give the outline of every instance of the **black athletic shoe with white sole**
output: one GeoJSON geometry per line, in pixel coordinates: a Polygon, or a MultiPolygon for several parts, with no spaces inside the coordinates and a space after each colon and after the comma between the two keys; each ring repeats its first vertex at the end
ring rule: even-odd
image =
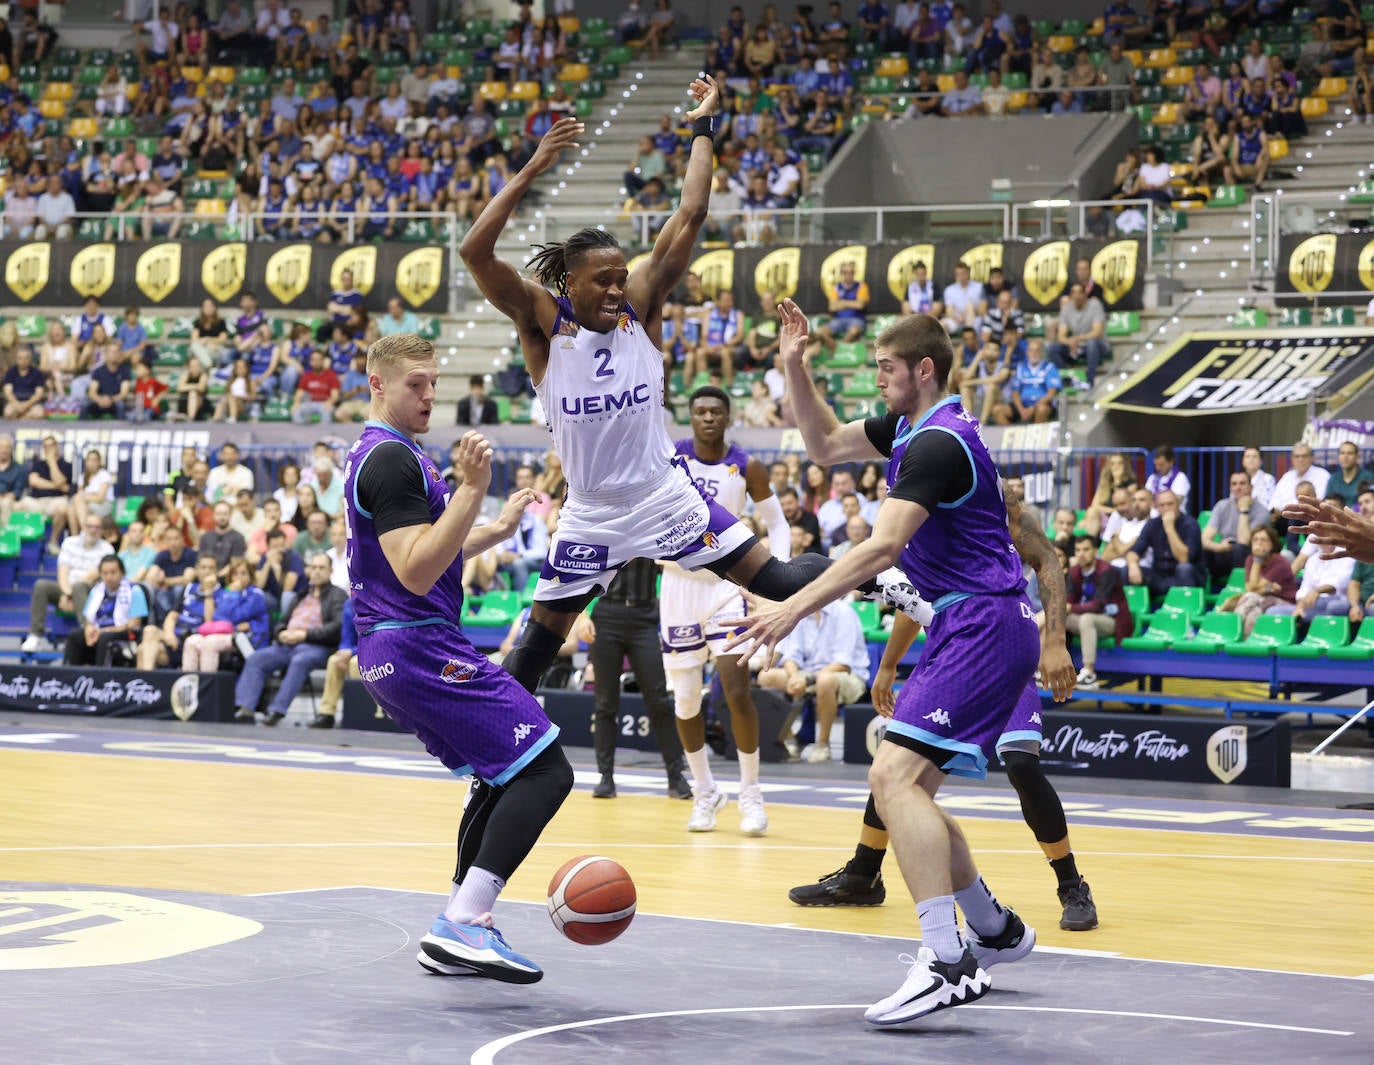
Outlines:
{"type": "Polygon", "coordinates": [[[1036,936],[1034,928],[1030,927],[1011,909],[1007,908],[1007,923],[1002,932],[995,936],[982,936],[970,927],[965,935],[968,948],[980,966],[987,970],[997,964],[1017,961],[1027,956],[1035,948],[1036,936]]]}
{"type": "Polygon", "coordinates": [[[881,873],[869,878],[848,873],[844,867],[821,878],[816,882],[799,886],[789,890],[789,899],[797,905],[820,907],[845,906],[877,906],[884,903],[886,895],[881,873]]]}
{"type": "Polygon", "coordinates": [[[875,589],[866,597],[902,612],[926,628],[933,622],[934,613],[931,604],[920,595],[904,572],[895,566],[877,575],[875,579],[875,589]]]}
{"type": "Polygon", "coordinates": [[[1092,930],[1098,926],[1098,914],[1088,883],[1081,877],[1077,884],[1059,889],[1058,893],[1063,909],[1060,925],[1062,930],[1081,931],[1092,930]]]}
{"type": "Polygon", "coordinates": [[[898,959],[911,966],[904,982],[894,994],[874,1004],[865,1012],[865,1020],[872,1024],[881,1026],[901,1024],[939,1010],[969,1003],[985,995],[992,985],[985,969],[981,967],[967,948],[957,963],[943,963],[931,949],[922,946],[916,958],[903,954],[898,959]]]}

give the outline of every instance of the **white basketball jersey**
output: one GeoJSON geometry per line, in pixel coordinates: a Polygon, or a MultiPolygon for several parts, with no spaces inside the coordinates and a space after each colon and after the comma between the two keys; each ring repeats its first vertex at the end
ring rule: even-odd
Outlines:
{"type": "MultiPolygon", "coordinates": [[[[691,478],[703,495],[715,501],[737,518],[744,513],[747,497],[746,473],[749,457],[738,445],[730,444],[720,462],[706,462],[696,456],[693,437],[676,442],[676,453],[685,463],[691,478]]],[[[686,571],[672,563],[666,563],[664,576],[673,575],[698,583],[713,584],[720,583],[720,579],[708,569],[686,571]]]]}
{"type": "Polygon", "coordinates": [[[627,303],[615,330],[602,334],[577,325],[569,300],[560,296],[545,376],[534,389],[542,404],[571,494],[586,500],[624,496],[629,489],[662,481],[674,456],[673,444],[664,423],[664,374],[662,356],[627,303]]]}

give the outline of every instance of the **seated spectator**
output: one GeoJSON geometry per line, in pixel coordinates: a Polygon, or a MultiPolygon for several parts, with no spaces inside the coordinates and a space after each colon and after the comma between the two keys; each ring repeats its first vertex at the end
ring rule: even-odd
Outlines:
{"type": "Polygon", "coordinates": [[[829,93],[824,89],[819,89],[812,95],[802,126],[802,132],[795,140],[793,146],[798,153],[821,152],[828,161],[840,144],[843,125],[841,110],[832,103],[829,93]]]}
{"type": "Polygon", "coordinates": [[[223,500],[230,502],[236,500],[239,491],[245,489],[251,492],[255,490],[255,477],[252,469],[240,463],[240,453],[237,445],[231,442],[227,442],[221,446],[218,454],[219,463],[209,471],[204,485],[207,502],[214,503],[223,500]]]}
{"type": "Polygon", "coordinates": [[[207,298],[201,302],[199,312],[192,324],[190,354],[200,360],[203,366],[211,368],[226,365],[232,358],[234,350],[230,342],[227,324],[219,313],[218,307],[212,299],[207,298]]]}
{"type": "MultiPolygon", "coordinates": [[[[266,516],[263,510],[257,506],[253,493],[245,489],[238,492],[230,518],[230,527],[241,535],[250,547],[253,535],[266,528],[266,516]]],[[[278,505],[277,514],[279,520],[280,510],[278,505]]]]}
{"type": "Polygon", "coordinates": [[[944,288],[942,299],[944,313],[943,322],[949,332],[954,333],[972,327],[976,336],[981,329],[983,316],[987,313],[987,303],[982,283],[972,279],[969,266],[961,260],[954,267],[955,280],[944,288]]]}
{"type": "Polygon", "coordinates": [[[128,408],[130,420],[137,423],[141,423],[160,419],[164,402],[168,398],[169,386],[154,376],[149,362],[139,361],[133,364],[133,383],[128,408]]]}
{"type": "Polygon", "coordinates": [[[231,526],[233,509],[227,500],[222,499],[213,506],[213,528],[201,534],[198,544],[198,553],[201,558],[209,556],[216,560],[218,574],[221,580],[227,580],[229,563],[233,558],[243,556],[248,548],[244,536],[231,526]]]}
{"type": "Polygon", "coordinates": [[[311,351],[309,357],[309,371],[301,376],[294,397],[291,410],[292,421],[297,424],[308,424],[317,417],[323,423],[328,424],[333,422],[334,409],[339,400],[340,384],[338,377],[328,365],[325,353],[317,349],[311,351]]]}
{"type": "MultiPolygon", "coordinates": [[[[497,546],[497,571],[508,574],[511,582],[510,587],[517,591],[523,591],[531,574],[537,574],[545,559],[548,548],[548,532],[545,523],[536,515],[526,509],[522,514],[515,530],[510,537],[497,546]]],[[[527,485],[522,486],[517,479],[516,487],[512,489],[512,495],[533,484],[533,472],[525,468],[527,485]]]]}
{"type": "Polygon", "coordinates": [[[860,621],[852,606],[847,601],[835,601],[803,619],[779,647],[780,666],[761,671],[758,680],[759,686],[783,691],[796,702],[814,694],[816,717],[816,741],[805,757],[812,763],[830,762],[831,731],[840,706],[860,701],[867,690],[870,671],[870,661],[860,621]]]}
{"type": "MultiPolygon", "coordinates": [[[[1327,494],[1331,474],[1324,468],[1313,464],[1313,453],[1311,447],[1300,440],[1290,451],[1291,467],[1274,485],[1268,504],[1275,529],[1282,535],[1288,529],[1288,522],[1283,516],[1283,510],[1295,500],[1298,484],[1308,482],[1315,496],[1320,499],[1327,494]]],[[[1252,472],[1252,488],[1255,476],[1252,472]]]]}
{"type": "Polygon", "coordinates": [[[1187,180],[1194,183],[1205,184],[1218,180],[1228,161],[1231,141],[1229,134],[1223,131],[1215,116],[1209,115],[1204,119],[1202,128],[1193,141],[1187,180]]]}
{"type": "Polygon", "coordinates": [[[142,588],[132,583],[126,576],[124,564],[118,555],[108,554],[101,558],[99,564],[99,579],[87,596],[82,612],[82,623],[68,634],[63,661],[64,665],[110,667],[116,646],[133,647],[149,617],[149,604],[142,588]]]}
{"type": "Polygon", "coordinates": [[[245,660],[256,650],[267,645],[270,633],[271,618],[267,599],[254,582],[252,567],[243,557],[232,559],[228,568],[227,583],[214,593],[214,626],[222,631],[197,633],[186,636],[183,644],[181,668],[187,672],[214,672],[218,670],[220,656],[232,649],[238,650],[245,660]]]}
{"type": "Polygon", "coordinates": [[[335,417],[337,421],[346,423],[365,420],[370,406],[370,384],[366,369],[366,354],[358,353],[353,356],[348,370],[344,373],[340,383],[339,402],[335,409],[335,417]]]}
{"type": "Polygon", "coordinates": [[[51,520],[52,535],[49,546],[49,553],[57,555],[63,531],[67,529],[70,498],[73,488],[73,471],[71,463],[62,457],[56,437],[49,434],[43,438],[39,452],[31,459],[27,482],[28,494],[18,502],[17,510],[40,513],[51,520]]]}
{"type": "Polygon", "coordinates": [[[85,394],[86,401],[82,416],[88,419],[108,418],[125,419],[133,387],[131,370],[123,354],[114,344],[107,349],[104,361],[92,370],[85,394]]]}
{"type": "Polygon", "coordinates": [[[908,285],[906,296],[902,303],[901,314],[906,315],[918,313],[930,314],[938,318],[943,316],[943,301],[937,298],[932,281],[928,278],[928,269],[925,261],[917,261],[913,266],[911,280],[908,285]]]}
{"type": "Polygon", "coordinates": [[[781,427],[783,423],[778,411],[778,406],[769,393],[767,384],[762,379],[756,379],[751,384],[751,395],[749,401],[741,406],[741,424],[748,427],[781,427]]]}
{"type": "Polygon", "coordinates": [[[245,536],[248,545],[246,556],[256,566],[268,549],[268,538],[270,533],[277,530],[281,531],[285,540],[284,547],[289,549],[297,536],[297,529],[291,524],[282,522],[282,510],[280,501],[274,497],[270,497],[264,501],[261,511],[262,518],[261,524],[245,536]]]}
{"type": "Polygon", "coordinates": [[[37,219],[33,234],[34,240],[70,240],[75,233],[74,218],[77,211],[75,201],[63,185],[60,176],[52,175],[47,180],[46,190],[38,198],[35,206],[37,219]]]}
{"type": "MultiPolygon", "coordinates": [[[[339,703],[346,679],[360,679],[357,655],[358,638],[353,600],[349,598],[345,600],[342,612],[340,641],[338,648],[329,658],[326,665],[326,678],[317,713],[306,726],[312,728],[333,728],[337,717],[339,703]]],[[[385,713],[378,706],[376,713],[379,718],[385,713]]]]}
{"type": "Polygon", "coordinates": [[[941,99],[940,114],[945,117],[964,117],[984,114],[984,106],[982,100],[982,90],[977,86],[970,85],[968,74],[962,69],[954,74],[954,85],[941,99]]]}
{"type": "Polygon", "coordinates": [[[1147,586],[1153,595],[1162,597],[1172,586],[1202,587],[1205,573],[1201,560],[1201,531],[1195,519],[1180,509],[1178,496],[1166,489],[1157,494],[1154,501],[1159,514],[1147,521],[1136,543],[1127,554],[1127,568],[1129,584],[1147,586]],[[1152,559],[1148,564],[1142,564],[1142,560],[1148,553],[1152,559]]]}
{"type": "Polygon", "coordinates": [[[1082,362],[1086,363],[1088,387],[1093,387],[1099,364],[1110,356],[1110,349],[1105,339],[1106,312],[1097,297],[1089,297],[1080,283],[1076,282],[1070,286],[1069,301],[1062,309],[1058,323],[1057,340],[1046,348],[1046,355],[1060,370],[1082,362]]]}
{"type": "Polygon", "coordinates": [[[1256,117],[1246,112],[1241,115],[1239,128],[1235,134],[1230,147],[1230,160],[1224,171],[1226,184],[1239,184],[1246,181],[1251,182],[1254,192],[1263,192],[1263,184],[1270,162],[1267,138],[1256,117]]]}
{"type": "Polygon", "coordinates": [[[1186,122],[1200,123],[1207,117],[1216,115],[1222,104],[1222,82],[1211,70],[1210,65],[1204,62],[1194,66],[1192,78],[1185,87],[1182,111],[1186,122]]]}
{"type": "Polygon", "coordinates": [[[1187,502],[1191,489],[1190,479],[1177,466],[1173,449],[1170,445],[1162,444],[1155,448],[1152,455],[1153,471],[1147,478],[1144,486],[1154,497],[1163,491],[1172,491],[1178,499],[1181,509],[1187,510],[1187,502]]]}
{"type": "Polygon", "coordinates": [[[43,404],[47,397],[46,376],[34,365],[32,349],[25,345],[15,349],[14,364],[5,371],[3,377],[3,416],[7,420],[41,419],[47,414],[43,404]]]}
{"type": "MultiPolygon", "coordinates": [[[[154,546],[157,538],[150,538],[148,526],[142,521],[137,519],[129,524],[117,553],[130,580],[140,582],[144,580],[158,552],[154,546]]],[[[160,533],[165,530],[165,519],[158,527],[160,533]]]]}
{"type": "Polygon", "coordinates": [[[830,480],[830,493],[828,498],[822,500],[816,509],[816,513],[823,543],[827,550],[836,541],[836,535],[843,527],[851,513],[858,512],[859,502],[856,493],[856,483],[853,473],[849,469],[840,467],[833,470],[830,480]],[[849,496],[854,496],[852,504],[846,503],[849,496]]]}
{"type": "Polygon", "coordinates": [[[675,15],[671,8],[671,0],[655,0],[655,10],[651,15],[649,25],[642,40],[651,59],[658,59],[664,46],[672,46],[675,42],[675,15]]]}
{"type": "Polygon", "coordinates": [[[1107,518],[1103,529],[1101,557],[1118,569],[1126,570],[1126,555],[1138,539],[1153,510],[1153,497],[1136,483],[1129,486],[1119,486],[1112,491],[1112,512],[1107,518]]]}
{"type": "MultiPolygon", "coordinates": [[[[288,549],[287,527],[278,527],[267,532],[265,539],[265,548],[260,557],[255,575],[255,582],[267,598],[271,612],[285,615],[289,614],[305,577],[305,568],[302,556],[293,549],[288,549]]],[[[299,534],[290,537],[292,548],[299,534]]]]}
{"type": "Polygon", "coordinates": [[[99,517],[92,515],[85,520],[81,534],[67,537],[58,553],[56,579],[41,578],[36,581],[31,594],[29,632],[21,644],[20,650],[29,653],[42,650],[45,643],[46,612],[49,605],[61,612],[83,615],[88,595],[100,577],[100,563],[105,556],[114,554],[114,549],[102,536],[102,523],[99,517]]]}
{"type": "Polygon", "coordinates": [[[1058,368],[1044,357],[1043,343],[1038,337],[1028,342],[1026,359],[1015,366],[1005,400],[993,409],[993,419],[999,425],[1043,423],[1054,419],[1058,413],[1057,403],[1061,385],[1058,368]]]}
{"type": "Polygon", "coordinates": [[[323,510],[318,508],[309,512],[303,529],[299,532],[292,549],[304,560],[319,554],[326,554],[332,545],[329,533],[330,516],[323,510]]]}
{"type": "Polygon", "coordinates": [[[1092,536],[1101,536],[1103,526],[1115,508],[1114,495],[1116,488],[1135,484],[1135,479],[1130,457],[1124,453],[1118,452],[1109,455],[1099,468],[1098,480],[1093,497],[1085,511],[1084,528],[1092,536]]]}
{"type": "Polygon", "coordinates": [[[1133,186],[1127,197],[1133,199],[1149,199],[1164,207],[1168,207],[1173,201],[1171,186],[1172,172],[1170,166],[1164,162],[1161,150],[1156,146],[1146,146],[1144,153],[1144,161],[1140,166],[1133,186]]]}
{"type": "Polygon", "coordinates": [[[1075,532],[1077,521],[1076,513],[1073,509],[1065,507],[1058,507],[1054,512],[1050,527],[1046,533],[1052,543],[1064,548],[1066,556],[1072,555],[1075,538],[1075,532]]]}
{"type": "Polygon", "coordinates": [[[1135,66],[1131,59],[1125,55],[1123,44],[1115,43],[1110,46],[1107,57],[1103,60],[1099,69],[1099,77],[1103,85],[1117,87],[1107,94],[1110,110],[1121,110],[1134,102],[1136,95],[1134,88],[1135,66]]]}
{"type": "MultiPolygon", "coordinates": [[[[198,553],[187,546],[186,531],[178,525],[169,523],[158,545],[160,549],[146,575],[145,580],[154,590],[155,603],[160,614],[176,609],[182,598],[184,588],[194,581],[198,553]]],[[[188,485],[183,496],[196,491],[193,486],[188,485]]]]}
{"type": "Polygon", "coordinates": [[[1343,506],[1352,509],[1357,509],[1357,500],[1363,489],[1374,482],[1374,471],[1360,466],[1359,446],[1350,440],[1341,444],[1338,449],[1338,468],[1328,478],[1324,496],[1339,496],[1343,506]]]}
{"type": "Polygon", "coordinates": [[[948,10],[948,14],[944,26],[944,53],[948,56],[958,58],[963,57],[971,50],[974,34],[974,23],[966,16],[964,5],[955,2],[948,10]]]}
{"type": "Polygon", "coordinates": [[[843,528],[844,539],[829,549],[829,556],[833,559],[839,559],[854,547],[868,540],[871,536],[872,528],[860,513],[848,517],[843,528]]]}
{"type": "Polygon", "coordinates": [[[183,202],[175,190],[165,185],[160,177],[154,174],[147,181],[141,224],[143,240],[147,241],[156,238],[176,239],[180,231],[182,220],[181,216],[185,209],[183,202]]]}
{"type": "Polygon", "coordinates": [[[343,604],[348,598],[345,592],[330,583],[332,565],[323,551],[311,556],[307,566],[308,588],[295,604],[284,627],[272,643],[256,651],[248,658],[235,686],[236,720],[245,721],[253,719],[267,679],[279,671],[284,673],[280,686],[267,707],[262,720],[264,725],[274,725],[284,717],[291,703],[312,670],[324,667],[331,652],[337,648],[341,633],[343,604]]]}
{"type": "Polygon", "coordinates": [[[1209,573],[1218,585],[1225,583],[1233,569],[1243,566],[1250,552],[1249,544],[1252,530],[1266,524],[1269,512],[1259,502],[1253,499],[1250,479],[1242,469],[1231,474],[1229,495],[1215,503],[1203,535],[1203,547],[1209,573]]]}
{"type": "Polygon", "coordinates": [[[744,314],[734,306],[733,293],[730,289],[721,289],[714,302],[710,303],[701,343],[687,355],[684,365],[684,378],[690,384],[699,374],[709,372],[711,365],[718,363],[726,386],[733,381],[743,339],[744,314]]]}
{"type": "MultiPolygon", "coordinates": [[[[998,407],[1005,407],[1002,388],[1012,377],[1012,368],[1003,360],[995,343],[989,341],[976,351],[971,362],[958,367],[956,382],[963,407],[983,424],[989,424],[994,420],[998,407]]],[[[971,328],[963,331],[969,339],[974,334],[971,328]]]]}
{"type": "Polygon", "coordinates": [[[1301,571],[1301,579],[1294,602],[1280,602],[1266,608],[1265,613],[1273,615],[1291,615],[1300,623],[1318,616],[1345,616],[1349,611],[1348,589],[1352,578],[1355,560],[1348,556],[1323,560],[1321,549],[1310,542],[1303,547],[1294,568],[1295,573],[1301,571]]]}
{"type": "Polygon", "coordinates": [[[483,375],[475,374],[469,377],[469,395],[458,401],[457,408],[457,425],[464,426],[492,425],[498,423],[497,403],[487,396],[485,390],[486,379],[483,375]]]}
{"type": "Polygon", "coordinates": [[[72,495],[67,514],[67,524],[71,535],[77,535],[85,525],[87,517],[92,515],[101,519],[112,516],[115,502],[114,480],[110,471],[104,467],[102,452],[93,448],[86,452],[83,462],[83,473],[72,495]]]}
{"type": "Polygon", "coordinates": [[[778,493],[778,499],[788,524],[799,530],[802,535],[802,541],[799,547],[794,535],[793,558],[802,551],[811,551],[824,554],[819,525],[816,515],[802,506],[796,489],[790,485],[778,493]]]}
{"type": "Polygon", "coordinates": [[[1094,690],[1100,685],[1095,669],[1099,639],[1116,637],[1117,642],[1133,633],[1134,623],[1124,591],[1119,570],[1097,557],[1098,543],[1094,537],[1084,534],[1075,538],[1073,545],[1073,564],[1066,573],[1067,631],[1081,637],[1083,665],[1078,674],[1076,684],[1079,689],[1094,690]]]}
{"type": "Polygon", "coordinates": [[[975,32],[964,70],[968,74],[983,72],[1001,72],[1003,59],[1008,51],[1008,41],[999,28],[995,25],[993,16],[985,13],[978,28],[975,32]]]}
{"type": "Polygon", "coordinates": [[[387,313],[377,320],[378,329],[382,337],[402,333],[414,334],[419,332],[420,324],[418,317],[410,310],[405,307],[401,297],[393,296],[387,301],[387,313]]]}
{"type": "Polygon", "coordinates": [[[871,299],[868,284],[856,277],[856,265],[851,261],[845,261],[840,265],[839,280],[826,286],[830,319],[817,329],[817,343],[819,348],[833,352],[838,341],[850,342],[862,339],[866,326],[866,311],[871,299]]]}
{"type": "Polygon", "coordinates": [[[7,526],[19,500],[24,495],[29,470],[14,460],[14,438],[7,433],[0,433],[0,530],[7,526]]]}
{"type": "Polygon", "coordinates": [[[220,586],[215,559],[207,555],[197,558],[191,579],[180,588],[180,596],[170,609],[161,626],[149,625],[144,627],[137,657],[138,668],[144,670],[179,666],[185,639],[200,632],[201,627],[214,621],[215,598],[220,586]]]}

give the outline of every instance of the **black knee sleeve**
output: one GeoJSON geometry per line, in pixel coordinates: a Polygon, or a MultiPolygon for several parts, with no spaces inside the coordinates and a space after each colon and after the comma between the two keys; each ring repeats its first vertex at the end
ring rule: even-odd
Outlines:
{"type": "Polygon", "coordinates": [[[540,623],[531,619],[527,623],[516,644],[502,662],[503,668],[530,693],[534,692],[564,643],[564,638],[540,623]]]}
{"type": "Polygon", "coordinates": [[[473,863],[483,840],[488,820],[502,789],[475,779],[469,789],[462,813],[457,840],[457,861],[453,883],[461,883],[468,869],[473,863]]]}
{"type": "Polygon", "coordinates": [[[1037,756],[1021,751],[1007,751],[1002,756],[1008,777],[1019,797],[1024,819],[1039,843],[1057,843],[1068,835],[1067,823],[1061,800],[1046,775],[1037,756]]]}
{"type": "Polygon", "coordinates": [[[832,564],[832,560],[825,556],[811,552],[806,552],[786,563],[770,557],[747,586],[749,591],[769,599],[780,601],[789,597],[813,580],[832,564]]]}
{"type": "Polygon", "coordinates": [[[506,880],[510,878],[532,848],[544,828],[556,813],[573,787],[573,769],[556,741],[546,748],[512,779],[499,789],[499,795],[488,817],[483,839],[472,863],[506,880]]]}
{"type": "Polygon", "coordinates": [[[870,791],[863,815],[863,824],[876,830],[886,832],[886,827],[876,809],[875,799],[870,791]]]}

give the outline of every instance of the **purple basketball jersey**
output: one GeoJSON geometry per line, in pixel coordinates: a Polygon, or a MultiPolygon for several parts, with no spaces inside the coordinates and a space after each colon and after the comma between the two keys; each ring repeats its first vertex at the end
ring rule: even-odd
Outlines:
{"type": "Polygon", "coordinates": [[[921,594],[939,610],[944,605],[972,595],[1004,595],[1020,592],[1025,586],[1020,559],[1011,541],[999,472],[982,439],[977,421],[965,411],[957,397],[951,396],[930,408],[914,426],[900,418],[888,467],[887,482],[891,489],[906,449],[919,433],[944,432],[956,437],[970,458],[975,479],[971,490],[956,502],[939,504],[904,549],[898,563],[921,594]]]}
{"type": "Polygon", "coordinates": [[[426,596],[418,596],[407,590],[398,579],[383,552],[370,514],[359,505],[356,480],[378,444],[398,441],[410,450],[418,463],[426,486],[431,519],[437,521],[448,505],[449,491],[437,468],[420,447],[407,436],[382,423],[370,420],[347,456],[344,475],[347,534],[347,567],[355,605],[357,630],[362,635],[380,623],[395,629],[442,620],[457,624],[463,615],[462,551],[426,596]]]}

